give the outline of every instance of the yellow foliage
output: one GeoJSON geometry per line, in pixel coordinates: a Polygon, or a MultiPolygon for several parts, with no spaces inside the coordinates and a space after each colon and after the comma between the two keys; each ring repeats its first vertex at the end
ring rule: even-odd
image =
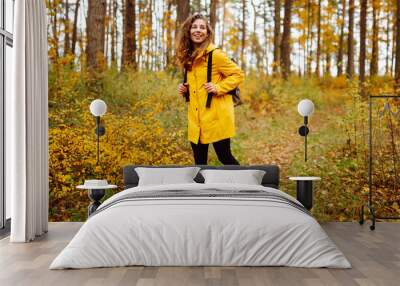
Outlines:
{"type": "MultiPolygon", "coordinates": [[[[162,165],[167,164],[193,165],[192,152],[186,136],[187,119],[187,106],[182,98],[177,95],[176,89],[181,75],[173,76],[165,72],[135,72],[131,70],[120,72],[114,68],[104,70],[95,80],[89,78],[85,71],[76,71],[73,67],[74,57],[59,58],[50,68],[49,78],[50,162],[50,221],[85,220],[89,202],[86,192],[75,188],[86,179],[97,178],[106,179],[112,184],[122,187],[122,166],[129,164],[162,165]],[[89,110],[89,104],[96,97],[106,101],[108,107],[107,112],[101,119],[106,129],[105,135],[100,138],[100,164],[96,167],[96,150],[95,121],[89,110]]],[[[320,220],[351,220],[357,216],[357,209],[366,197],[366,168],[364,154],[367,154],[365,141],[366,103],[357,96],[358,82],[350,82],[344,77],[335,78],[331,77],[303,79],[292,75],[288,81],[253,71],[249,73],[241,87],[241,95],[245,104],[236,109],[238,133],[232,144],[233,152],[243,164],[280,164],[283,179],[285,174],[311,174],[325,178],[319,184],[313,214],[320,220]],[[310,98],[315,103],[316,111],[311,119],[310,156],[309,165],[305,164],[300,152],[302,141],[296,133],[301,120],[296,111],[297,102],[303,98],[310,98]]],[[[391,83],[391,78],[380,77],[369,80],[369,90],[382,90],[391,83]]],[[[393,197],[385,181],[386,177],[374,174],[377,182],[382,186],[377,192],[380,196],[393,197]]],[[[379,202],[381,208],[391,214],[398,212],[398,205],[385,206],[379,202]]],[[[383,158],[389,158],[391,148],[387,147],[379,154],[383,158]]],[[[210,163],[215,165],[217,158],[211,148],[210,163]]],[[[285,179],[281,183],[285,191],[285,179]]],[[[287,188],[288,193],[294,188],[287,188]]]]}
{"type": "MultiPolygon", "coordinates": [[[[51,101],[59,100],[51,105],[49,117],[52,126],[49,131],[50,171],[50,220],[56,221],[63,220],[81,220],[86,218],[86,213],[89,202],[86,193],[78,190],[76,186],[83,183],[85,179],[98,178],[107,179],[109,183],[123,187],[122,174],[122,166],[129,164],[161,165],[172,164],[179,164],[184,165],[193,164],[190,146],[186,138],[185,119],[186,121],[185,104],[174,92],[164,93],[168,89],[161,83],[168,84],[172,81],[166,74],[152,75],[158,83],[148,87],[149,75],[129,74],[137,80],[131,84],[137,86],[146,97],[141,99],[134,95],[132,85],[127,87],[132,99],[128,105],[124,104],[123,108],[119,108],[121,103],[110,98],[105,98],[108,94],[108,84],[103,84],[103,96],[97,94],[96,97],[105,99],[108,105],[108,111],[101,119],[106,129],[105,135],[100,138],[100,164],[96,168],[96,148],[95,121],[88,108],[90,101],[94,98],[76,98],[71,102],[65,89],[72,93],[79,94],[77,79],[68,79],[68,82],[76,85],[67,85],[62,76],[52,83],[62,84],[62,88],[51,87],[51,101]],[[174,111],[181,110],[180,114],[172,114],[170,111],[172,104],[179,105],[174,111]],[[163,94],[160,89],[164,90],[163,94]]],[[[66,71],[62,68],[59,75],[66,71]]]]}

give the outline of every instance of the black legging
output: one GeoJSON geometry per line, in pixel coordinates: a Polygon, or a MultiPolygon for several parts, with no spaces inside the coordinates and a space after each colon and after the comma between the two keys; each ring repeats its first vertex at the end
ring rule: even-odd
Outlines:
{"type": "MultiPolygon", "coordinates": [[[[239,163],[233,156],[231,152],[230,143],[230,138],[212,143],[215,151],[220,162],[225,165],[239,165],[239,163]]],[[[203,144],[201,143],[195,144],[191,142],[191,146],[193,151],[195,162],[196,165],[207,165],[208,153],[208,148],[209,144],[203,144]]]]}

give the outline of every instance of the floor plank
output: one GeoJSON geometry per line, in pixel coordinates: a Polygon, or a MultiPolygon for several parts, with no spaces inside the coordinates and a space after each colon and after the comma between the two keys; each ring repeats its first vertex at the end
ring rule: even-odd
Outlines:
{"type": "Polygon", "coordinates": [[[48,267],[57,254],[62,250],[80,228],[83,223],[49,223],[49,233],[30,243],[10,243],[8,238],[0,240],[0,285],[5,286],[30,285],[64,285],[68,286],[77,285],[125,285],[148,286],[218,286],[222,285],[231,286],[302,285],[307,286],[328,285],[371,286],[383,286],[399,285],[397,278],[400,271],[400,223],[379,222],[375,231],[370,231],[368,225],[360,226],[356,223],[328,223],[322,225],[330,237],[344,253],[352,264],[353,269],[316,269],[281,267],[126,267],[74,270],[64,270],[50,271],[48,267]]]}

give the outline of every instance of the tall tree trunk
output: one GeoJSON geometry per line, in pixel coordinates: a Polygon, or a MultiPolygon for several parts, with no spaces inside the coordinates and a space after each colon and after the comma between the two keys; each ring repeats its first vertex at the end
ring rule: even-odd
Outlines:
{"type": "MultiPolygon", "coordinates": [[[[298,58],[298,77],[302,77],[301,61],[301,57],[300,56],[296,57],[298,58]]],[[[301,39],[302,38],[298,37],[298,50],[297,52],[299,56],[304,50],[303,48],[302,50],[302,46],[301,39]]]]}
{"type": "Polygon", "coordinates": [[[167,11],[166,16],[167,14],[166,21],[166,35],[167,39],[166,56],[166,62],[167,68],[171,66],[172,64],[172,49],[173,51],[172,42],[172,16],[172,1],[174,0],[167,0],[168,2],[167,7],[167,11]]]}
{"type": "Polygon", "coordinates": [[[325,76],[330,76],[331,74],[330,69],[331,71],[331,55],[329,51],[326,54],[326,60],[325,73],[324,71],[325,76]]]}
{"type": "MultiPolygon", "coordinates": [[[[159,34],[158,30],[159,24],[157,24],[157,18],[155,18],[155,27],[154,36],[152,36],[152,44],[151,63],[151,70],[156,71],[157,69],[157,65],[156,61],[159,62],[161,62],[160,61],[156,59],[157,55],[157,44],[158,44],[160,40],[159,38],[159,34]]],[[[158,15],[157,7],[156,6],[156,1],[158,0],[154,0],[153,2],[152,0],[152,10],[155,15],[158,15]]]]}
{"type": "Polygon", "coordinates": [[[315,73],[318,78],[320,75],[320,66],[321,48],[321,9],[322,11],[321,4],[321,0],[318,0],[318,10],[317,29],[317,45],[316,64],[316,68],[315,73]]]}
{"type": "Polygon", "coordinates": [[[251,5],[253,9],[253,16],[254,14],[253,23],[253,30],[250,36],[251,54],[255,56],[255,61],[256,69],[258,73],[262,72],[262,66],[263,62],[262,51],[256,31],[257,27],[257,19],[259,14],[257,10],[257,7],[253,0],[251,0],[251,5]]]}
{"type": "MultiPolygon", "coordinates": [[[[86,48],[84,42],[83,37],[84,39],[84,33],[82,28],[79,28],[77,39],[77,43],[80,51],[85,51],[86,48]]],[[[85,64],[85,57],[81,55],[83,54],[81,53],[80,52],[79,63],[80,61],[80,65],[82,68],[85,64]]]]}
{"type": "Polygon", "coordinates": [[[106,13],[106,27],[105,38],[105,56],[106,62],[108,62],[109,54],[109,39],[110,41],[111,28],[110,21],[112,17],[112,2],[113,1],[107,0],[108,4],[108,5],[106,13]]]}
{"type": "Polygon", "coordinates": [[[86,46],[87,64],[90,69],[98,69],[101,65],[101,61],[104,61],[104,54],[105,32],[106,5],[106,0],[89,0],[88,3],[87,31],[87,48],[86,46]]]}
{"type": "Polygon", "coordinates": [[[218,4],[218,0],[211,0],[210,5],[210,23],[211,27],[215,33],[215,29],[217,20],[217,16],[216,12],[218,4]]]}
{"type": "Polygon", "coordinates": [[[364,83],[365,79],[365,70],[366,50],[366,24],[367,4],[367,0],[361,0],[360,11],[360,46],[359,67],[359,75],[360,83],[364,83]]]}
{"type": "Polygon", "coordinates": [[[161,36],[161,53],[160,57],[162,61],[162,64],[164,64],[163,68],[164,70],[167,69],[167,59],[166,40],[166,33],[168,22],[168,12],[166,7],[168,6],[168,0],[164,1],[163,0],[162,10],[161,27],[160,26],[161,36]]]}
{"type": "Polygon", "coordinates": [[[304,26],[304,31],[303,35],[305,35],[306,40],[303,44],[302,47],[303,47],[302,51],[303,55],[303,74],[305,77],[307,70],[307,54],[308,56],[307,49],[307,29],[305,24],[304,26]]]}
{"type": "Polygon", "coordinates": [[[372,5],[373,23],[372,32],[373,30],[372,39],[372,50],[370,66],[370,76],[374,76],[378,74],[378,60],[379,54],[378,56],[379,50],[378,52],[379,44],[379,25],[378,21],[379,7],[380,4],[378,0],[372,0],[372,5]]]}
{"type": "Polygon", "coordinates": [[[136,42],[136,0],[125,0],[125,6],[124,13],[125,23],[123,39],[122,63],[123,68],[129,67],[137,71],[136,50],[137,49],[136,42]]]}
{"type": "Polygon", "coordinates": [[[400,90],[399,85],[400,87],[400,0],[397,0],[396,3],[396,49],[395,64],[395,79],[397,87],[397,91],[400,90]]]}
{"type": "Polygon", "coordinates": [[[387,11],[386,24],[386,57],[385,70],[385,74],[388,75],[389,73],[389,56],[390,38],[390,20],[391,18],[390,7],[387,11]]]}
{"type": "Polygon", "coordinates": [[[65,10],[64,27],[64,31],[65,35],[64,42],[64,55],[66,55],[70,53],[70,29],[69,10],[69,1],[67,0],[65,0],[64,4],[65,6],[65,10]]]}
{"type": "Polygon", "coordinates": [[[392,37],[392,41],[391,46],[392,44],[391,62],[391,68],[390,70],[391,76],[395,77],[395,63],[396,51],[397,29],[397,20],[396,22],[397,16],[397,9],[393,14],[393,25],[392,32],[393,30],[392,37]]]}
{"type": "Polygon", "coordinates": [[[257,22],[257,12],[256,3],[255,5],[254,0],[251,0],[251,5],[253,9],[253,15],[254,13],[253,22],[253,33],[256,34],[257,22]]]}
{"type": "Polygon", "coordinates": [[[190,0],[176,0],[177,2],[177,17],[176,22],[177,26],[177,32],[179,29],[181,24],[186,20],[189,15],[190,9],[190,0]]]}
{"type": "Polygon", "coordinates": [[[291,64],[290,59],[290,43],[291,23],[291,19],[292,1],[294,0],[285,0],[284,9],[285,13],[284,16],[283,30],[281,48],[281,67],[282,75],[285,80],[287,80],[290,73],[290,68],[291,64]]]}
{"type": "Polygon", "coordinates": [[[116,66],[116,46],[117,28],[117,18],[116,20],[118,5],[117,0],[112,0],[112,15],[111,34],[111,62],[112,66],[116,66]]]}
{"type": "Polygon", "coordinates": [[[222,0],[223,10],[222,21],[221,26],[222,24],[221,31],[221,49],[225,48],[224,47],[225,30],[225,26],[226,10],[226,1],[228,0],[222,0]]]}
{"type": "Polygon", "coordinates": [[[342,0],[342,4],[341,15],[342,18],[340,30],[339,44],[338,46],[337,65],[337,75],[338,77],[342,75],[343,73],[343,67],[344,41],[344,27],[345,23],[346,7],[346,0],[342,0]]]}
{"type": "Polygon", "coordinates": [[[349,0],[349,10],[348,31],[348,39],[347,45],[348,43],[347,55],[348,59],[346,73],[347,73],[347,77],[351,79],[353,77],[354,73],[354,0],[349,0]]]}
{"type": "Polygon", "coordinates": [[[71,50],[72,54],[76,55],[75,54],[75,51],[77,39],[77,27],[79,11],[80,4],[80,0],[77,0],[75,6],[74,16],[72,33],[71,50]]]}
{"type": "Polygon", "coordinates": [[[57,17],[58,13],[58,3],[56,2],[54,2],[54,14],[52,18],[52,31],[54,43],[53,45],[55,53],[55,59],[58,59],[59,57],[59,44],[58,25],[57,17]]]}
{"type": "Polygon", "coordinates": [[[144,7],[144,2],[140,0],[138,0],[138,13],[139,19],[138,23],[139,23],[138,29],[139,33],[138,40],[138,44],[137,63],[137,68],[140,69],[142,68],[143,64],[142,65],[143,59],[142,61],[143,55],[143,37],[140,32],[144,25],[142,19],[142,15],[144,7]]]}
{"type": "Polygon", "coordinates": [[[307,26],[306,49],[307,58],[306,59],[306,68],[307,72],[306,73],[309,78],[311,74],[312,48],[311,50],[312,41],[311,37],[312,29],[312,5],[311,1],[313,0],[307,0],[307,26]]]}
{"type": "Polygon", "coordinates": [[[149,70],[150,68],[150,60],[152,52],[151,43],[151,42],[153,35],[153,30],[152,13],[153,15],[152,4],[153,4],[152,0],[149,0],[149,4],[146,17],[147,17],[148,25],[149,32],[147,36],[147,42],[146,61],[146,69],[149,70]]]}
{"type": "Polygon", "coordinates": [[[245,51],[246,35],[246,8],[247,2],[246,0],[242,0],[242,19],[241,28],[242,32],[241,45],[241,52],[240,56],[241,66],[242,70],[245,70],[246,66],[244,56],[245,51]]]}
{"type": "Polygon", "coordinates": [[[278,68],[280,65],[280,52],[281,46],[280,48],[281,42],[281,31],[280,33],[281,25],[281,19],[280,15],[281,5],[281,1],[279,0],[275,0],[274,7],[274,40],[273,38],[274,43],[273,62],[273,73],[275,76],[278,72],[278,68]]]}
{"type": "Polygon", "coordinates": [[[263,23],[263,26],[265,42],[263,52],[263,57],[265,60],[265,72],[268,77],[269,73],[269,62],[268,58],[269,42],[269,38],[268,31],[269,33],[269,28],[267,25],[268,14],[267,9],[267,3],[264,3],[263,23]]]}

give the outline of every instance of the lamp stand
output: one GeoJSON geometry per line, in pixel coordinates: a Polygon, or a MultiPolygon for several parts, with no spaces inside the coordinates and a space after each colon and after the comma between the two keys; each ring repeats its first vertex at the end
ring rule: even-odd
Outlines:
{"type": "Polygon", "coordinates": [[[305,137],[305,154],[304,152],[305,155],[305,159],[304,157],[306,163],[307,161],[307,135],[303,137],[305,137]]]}
{"type": "Polygon", "coordinates": [[[100,153],[99,146],[99,138],[105,134],[105,128],[102,124],[101,126],[101,121],[100,116],[96,116],[96,127],[95,131],[97,139],[97,159],[96,166],[100,165],[99,164],[99,157],[100,153]]]}
{"type": "Polygon", "coordinates": [[[307,136],[309,132],[309,130],[307,126],[308,124],[308,116],[304,116],[304,125],[299,128],[299,134],[304,137],[304,143],[305,150],[304,154],[305,162],[307,162],[307,136]]]}
{"type": "Polygon", "coordinates": [[[97,157],[96,166],[100,165],[99,164],[99,139],[100,135],[99,132],[100,120],[100,116],[96,116],[96,129],[97,145],[97,157]]]}
{"type": "Polygon", "coordinates": [[[305,139],[305,162],[307,162],[307,141],[308,129],[307,124],[308,126],[308,116],[305,116],[304,119],[304,124],[306,132],[305,133],[305,137],[304,135],[305,139]]]}

